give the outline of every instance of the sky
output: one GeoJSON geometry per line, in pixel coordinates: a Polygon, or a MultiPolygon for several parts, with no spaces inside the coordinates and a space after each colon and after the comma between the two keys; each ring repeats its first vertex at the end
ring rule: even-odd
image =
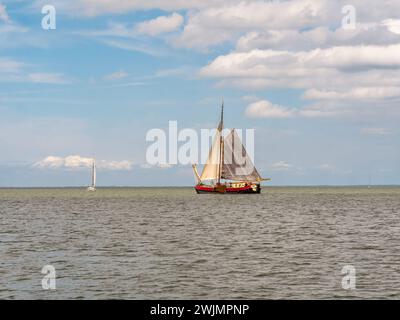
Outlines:
{"type": "Polygon", "coordinates": [[[268,185],[385,185],[400,184],[400,2],[396,0],[289,0],[285,1],[203,0],[62,0],[46,1],[0,0],[0,187],[86,186],[90,183],[91,158],[95,158],[98,165],[98,185],[104,186],[191,186],[195,181],[190,165],[151,166],[146,162],[146,151],[150,144],[145,138],[149,130],[156,128],[167,130],[169,121],[177,121],[179,130],[186,128],[200,129],[217,127],[222,97],[225,104],[225,125],[230,128],[255,129],[255,164],[262,176],[273,179],[268,185]],[[55,29],[43,29],[42,22],[48,12],[41,13],[45,5],[53,5],[56,15],[55,29]]]}

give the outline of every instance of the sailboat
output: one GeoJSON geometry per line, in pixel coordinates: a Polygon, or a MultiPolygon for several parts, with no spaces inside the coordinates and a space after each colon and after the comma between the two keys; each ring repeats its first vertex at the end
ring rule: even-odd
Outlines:
{"type": "Polygon", "coordinates": [[[93,192],[96,191],[96,167],[95,162],[93,162],[92,167],[92,182],[91,187],[90,185],[87,189],[87,191],[93,192]]]}
{"type": "Polygon", "coordinates": [[[197,181],[195,189],[198,194],[206,193],[237,194],[260,194],[261,190],[261,181],[266,181],[271,179],[263,179],[258,172],[251,160],[238,134],[235,129],[230,130],[229,134],[224,137],[223,132],[224,103],[222,103],[221,110],[221,116],[220,120],[207,161],[204,167],[201,175],[199,175],[196,165],[192,165],[197,181]]]}

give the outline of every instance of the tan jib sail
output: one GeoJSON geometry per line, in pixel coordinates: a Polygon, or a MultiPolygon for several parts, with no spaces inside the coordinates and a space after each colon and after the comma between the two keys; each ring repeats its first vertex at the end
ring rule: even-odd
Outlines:
{"type": "Polygon", "coordinates": [[[263,180],[256,169],[245,148],[243,145],[241,140],[235,130],[231,130],[227,137],[224,140],[223,147],[224,145],[224,152],[222,170],[221,177],[222,179],[238,181],[245,181],[254,182],[263,180]]]}
{"type": "Polygon", "coordinates": [[[220,157],[221,151],[220,146],[221,134],[220,130],[217,130],[216,135],[215,135],[212,147],[209,153],[207,161],[205,165],[202,173],[200,177],[201,182],[202,181],[211,180],[217,180],[219,179],[220,163],[220,157]]]}

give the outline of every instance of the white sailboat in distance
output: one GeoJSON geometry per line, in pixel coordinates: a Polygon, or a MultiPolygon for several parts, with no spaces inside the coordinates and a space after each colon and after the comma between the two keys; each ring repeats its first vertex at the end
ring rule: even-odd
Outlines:
{"type": "Polygon", "coordinates": [[[94,161],[93,160],[92,169],[92,182],[91,187],[90,185],[87,189],[87,191],[93,192],[96,191],[96,165],[94,161]]]}

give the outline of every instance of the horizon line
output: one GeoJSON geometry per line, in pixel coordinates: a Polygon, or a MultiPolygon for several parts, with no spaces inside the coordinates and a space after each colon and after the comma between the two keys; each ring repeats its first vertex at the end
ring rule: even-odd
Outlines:
{"type": "MultiPolygon", "coordinates": [[[[393,187],[400,187],[400,184],[388,184],[376,185],[360,184],[362,185],[354,184],[355,185],[349,184],[344,185],[336,184],[325,184],[327,185],[321,184],[299,185],[265,185],[261,187],[266,188],[285,188],[289,187],[298,188],[316,187],[327,188],[340,187],[344,188],[349,187],[372,188],[393,187]]],[[[83,189],[87,188],[87,186],[0,186],[0,189],[83,189]]],[[[128,185],[124,186],[110,185],[108,186],[96,186],[96,189],[119,188],[194,188],[194,186],[182,185],[172,186],[174,185],[163,185],[141,186],[128,185]]]]}

